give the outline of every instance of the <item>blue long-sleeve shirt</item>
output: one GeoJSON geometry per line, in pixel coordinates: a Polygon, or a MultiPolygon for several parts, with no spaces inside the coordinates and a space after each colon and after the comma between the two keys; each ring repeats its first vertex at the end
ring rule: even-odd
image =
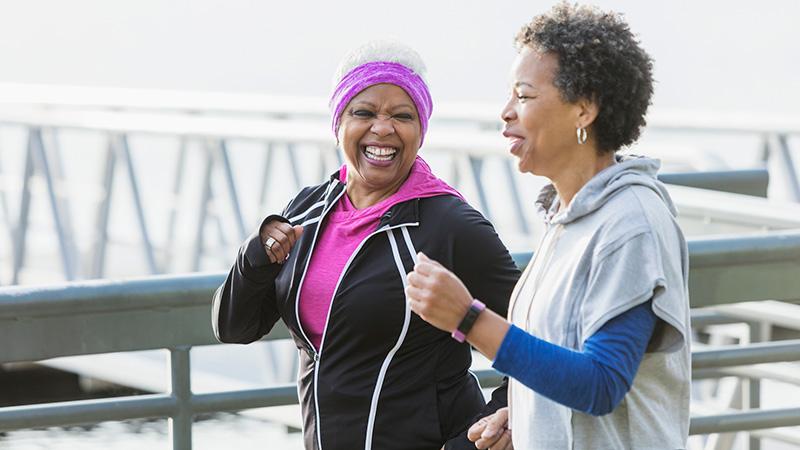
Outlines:
{"type": "Polygon", "coordinates": [[[603,415],[612,411],[620,402],[630,388],[656,325],[658,318],[652,310],[651,302],[647,301],[611,319],[585,341],[582,352],[555,345],[530,334],[512,325],[500,346],[493,364],[494,368],[510,376],[541,395],[566,406],[593,415],[603,415]]]}

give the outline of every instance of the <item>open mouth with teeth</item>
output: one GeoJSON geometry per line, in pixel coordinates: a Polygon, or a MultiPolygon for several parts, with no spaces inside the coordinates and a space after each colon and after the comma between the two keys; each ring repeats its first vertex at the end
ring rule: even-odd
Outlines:
{"type": "Polygon", "coordinates": [[[390,162],[396,157],[397,153],[397,148],[392,147],[366,146],[363,152],[367,159],[378,162],[390,162]]]}

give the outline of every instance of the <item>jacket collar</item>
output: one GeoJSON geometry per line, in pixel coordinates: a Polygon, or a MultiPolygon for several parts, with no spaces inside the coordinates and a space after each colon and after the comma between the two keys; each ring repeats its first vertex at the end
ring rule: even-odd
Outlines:
{"type": "Polygon", "coordinates": [[[419,223],[419,199],[415,198],[392,206],[381,218],[379,227],[390,226],[394,226],[404,224],[413,224],[415,225],[419,223]]]}
{"type": "MultiPolygon", "coordinates": [[[[419,224],[419,199],[415,198],[392,206],[388,211],[381,216],[379,227],[400,225],[405,224],[419,224]]],[[[332,201],[333,199],[338,197],[339,193],[345,188],[345,184],[340,181],[339,176],[339,170],[330,175],[330,184],[327,190],[329,194],[325,198],[326,202],[332,201]]]]}

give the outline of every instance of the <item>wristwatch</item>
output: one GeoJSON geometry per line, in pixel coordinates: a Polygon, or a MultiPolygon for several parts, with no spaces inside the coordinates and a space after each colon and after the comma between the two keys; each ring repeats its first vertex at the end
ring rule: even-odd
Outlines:
{"type": "Polygon", "coordinates": [[[485,304],[474,298],[469,309],[455,330],[451,334],[452,338],[459,342],[464,342],[467,335],[473,326],[479,315],[485,308],[485,304]]]}

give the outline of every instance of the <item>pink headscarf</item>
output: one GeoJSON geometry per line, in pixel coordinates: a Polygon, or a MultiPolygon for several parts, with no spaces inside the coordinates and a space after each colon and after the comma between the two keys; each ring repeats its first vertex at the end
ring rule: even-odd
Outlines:
{"type": "Polygon", "coordinates": [[[420,145],[422,145],[432,111],[432,100],[426,83],[419,75],[405,65],[399,63],[382,61],[376,61],[363,64],[354,68],[339,81],[330,99],[330,106],[333,111],[332,124],[332,130],[337,136],[342,113],[347,104],[359,93],[370,86],[383,83],[395,85],[402,88],[410,97],[416,106],[421,129],[421,136],[420,145]]]}

